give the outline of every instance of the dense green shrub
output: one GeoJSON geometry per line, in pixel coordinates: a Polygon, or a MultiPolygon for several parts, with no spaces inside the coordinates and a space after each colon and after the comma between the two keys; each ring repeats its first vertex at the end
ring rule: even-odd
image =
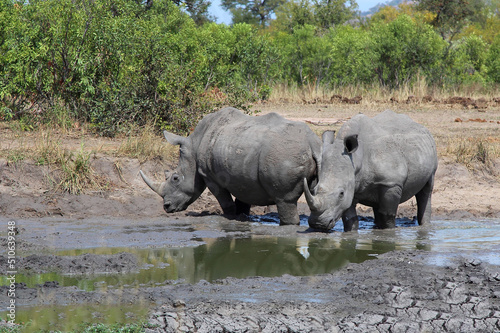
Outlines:
{"type": "Polygon", "coordinates": [[[277,48],[281,51],[281,56],[282,62],[281,66],[282,70],[282,75],[281,79],[294,81],[300,84],[312,84],[316,86],[323,84],[327,84],[329,81],[328,72],[332,62],[330,55],[331,44],[325,36],[317,34],[322,30],[312,25],[306,24],[302,26],[297,25],[293,28],[292,33],[279,33],[276,37],[277,48]]]}
{"type": "Polygon", "coordinates": [[[485,63],[487,70],[487,74],[489,79],[496,83],[500,83],[500,34],[495,37],[495,38],[490,48],[489,49],[485,63]]]}
{"type": "Polygon", "coordinates": [[[371,35],[374,42],[374,51],[376,55],[376,67],[375,71],[381,84],[385,86],[394,87],[398,87],[412,82],[418,72],[428,73],[432,71],[434,66],[439,63],[439,60],[442,56],[445,43],[434,31],[431,26],[413,21],[408,15],[401,15],[393,21],[387,24],[377,24],[371,31],[371,35]]]}
{"type": "Polygon", "coordinates": [[[485,64],[488,47],[481,37],[471,35],[460,40],[451,47],[447,58],[445,58],[446,67],[442,70],[446,75],[444,82],[454,84],[483,83],[485,82],[485,64]]]}
{"type": "Polygon", "coordinates": [[[329,75],[330,83],[336,85],[361,84],[374,82],[375,76],[376,55],[373,41],[369,32],[365,30],[348,26],[341,26],[331,31],[328,37],[331,43],[331,47],[329,54],[332,64],[329,70],[329,75]]]}
{"type": "Polygon", "coordinates": [[[90,2],[82,0],[37,0],[22,4],[13,3],[3,0],[0,27],[3,38],[1,64],[0,97],[19,119],[27,111],[42,117],[57,104],[61,104],[73,117],[87,121],[101,134],[112,135],[123,128],[123,124],[132,121],[140,123],[151,121],[181,132],[189,130],[203,114],[229,102],[238,107],[260,96],[261,85],[267,95],[270,78],[270,64],[274,63],[275,56],[268,41],[249,25],[241,24],[231,28],[223,25],[209,24],[200,27],[169,0],[158,0],[146,8],[138,2],[123,0],[98,0],[90,2]],[[210,90],[217,87],[222,91],[218,96],[211,98],[210,90]],[[13,15],[12,23],[5,24],[6,15],[13,15]]]}

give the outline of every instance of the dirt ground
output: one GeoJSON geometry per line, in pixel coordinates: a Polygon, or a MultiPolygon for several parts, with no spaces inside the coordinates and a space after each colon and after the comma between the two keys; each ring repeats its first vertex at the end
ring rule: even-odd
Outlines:
{"type": "MultiPolygon", "coordinates": [[[[500,267],[472,259],[470,253],[466,256],[455,256],[445,265],[429,265],[430,253],[417,250],[390,252],[359,264],[351,264],[336,272],[308,277],[285,276],[272,278],[223,279],[210,283],[203,281],[196,284],[176,284],[127,290],[85,291],[47,281],[33,288],[17,285],[20,304],[26,306],[41,304],[117,303],[138,304],[146,300],[152,308],[149,323],[158,327],[148,329],[157,332],[350,332],[384,331],[400,332],[461,331],[491,332],[500,331],[500,267]]],[[[209,239],[221,237],[284,236],[296,237],[298,233],[314,238],[332,237],[332,235],[307,231],[307,226],[275,228],[255,225],[248,227],[248,222],[235,222],[238,228],[226,229],[225,224],[232,223],[217,215],[222,212],[213,196],[207,192],[186,211],[172,214],[165,223],[165,227],[159,227],[166,215],[162,209],[160,198],[145,185],[137,172],[141,169],[159,180],[164,167],[175,167],[175,161],[146,161],[114,154],[124,139],[106,139],[78,134],[67,134],[62,144],[76,150],[84,140],[86,148],[95,150],[91,160],[93,171],[107,181],[106,189],[79,195],[54,192],[50,180],[51,168],[28,159],[15,163],[9,159],[8,151],[33,144],[28,133],[21,139],[4,123],[0,123],[0,219],[6,230],[1,230],[0,265],[5,266],[7,221],[17,220],[18,269],[39,272],[55,270],[74,274],[128,272],[137,269],[137,261],[132,254],[108,255],[85,255],[72,258],[50,254],[54,249],[97,247],[105,240],[108,246],[138,247],[158,247],[193,246],[193,238],[209,239]],[[156,233],[128,233],[124,231],[127,224],[143,224],[156,233]],[[195,231],[178,232],[175,222],[196,224],[195,231]]],[[[500,107],[494,105],[479,109],[448,104],[364,104],[354,105],[315,102],[302,104],[260,104],[253,107],[259,114],[278,112],[288,118],[307,122],[318,135],[325,129],[337,129],[350,117],[360,112],[372,116],[387,108],[407,114],[413,119],[429,128],[437,141],[439,162],[432,202],[434,220],[500,220],[500,107]],[[459,146],[478,141],[484,142],[489,152],[487,162],[457,163],[459,146]]],[[[413,198],[399,207],[398,216],[412,218],[416,213],[416,204],[413,198]]],[[[259,215],[276,211],[275,207],[253,207],[252,214],[259,215]]],[[[299,214],[310,214],[304,199],[299,201],[299,214]]],[[[0,287],[0,304],[7,301],[7,287],[0,287]]],[[[371,209],[360,207],[357,214],[371,216],[371,209]]],[[[491,253],[500,253],[499,246],[491,253]]]]}

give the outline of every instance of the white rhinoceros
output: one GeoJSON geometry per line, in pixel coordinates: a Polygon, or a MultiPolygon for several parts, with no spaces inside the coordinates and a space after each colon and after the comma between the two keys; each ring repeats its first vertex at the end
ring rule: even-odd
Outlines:
{"type": "Polygon", "coordinates": [[[168,213],[184,210],[199,197],[206,187],[214,194],[225,214],[233,216],[242,213],[249,214],[250,205],[267,205],[276,204],[281,224],[299,224],[299,216],[297,210],[297,201],[303,192],[303,179],[310,183],[315,180],[321,156],[321,141],[306,124],[287,120],[277,114],[272,113],[256,117],[246,115],[234,108],[225,108],[203,118],[189,137],[183,137],[165,131],[164,135],[168,142],[174,145],[180,145],[179,165],[173,173],[166,173],[166,181],[161,184],[155,184],[140,172],[146,184],[163,198],[164,210],[168,213]]]}
{"type": "Polygon", "coordinates": [[[310,227],[329,231],[337,220],[342,217],[345,232],[358,228],[358,219],[355,206],[360,203],[373,208],[376,228],[395,228],[395,217],[399,204],[415,196],[417,203],[417,219],[420,226],[430,220],[431,212],[431,195],[433,188],[434,176],[438,163],[435,141],[427,129],[411,120],[408,116],[397,114],[391,111],[386,111],[372,118],[359,114],[344,124],[335,139],[332,131],[323,132],[323,142],[321,164],[317,183],[312,192],[306,186],[305,193],[311,212],[309,219],[310,227]]]}

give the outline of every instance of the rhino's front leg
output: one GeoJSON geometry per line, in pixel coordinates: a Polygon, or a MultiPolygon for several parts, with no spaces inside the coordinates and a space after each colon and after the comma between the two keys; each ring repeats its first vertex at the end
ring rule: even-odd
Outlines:
{"type": "Polygon", "coordinates": [[[380,188],[379,193],[379,203],[378,207],[374,207],[373,209],[375,217],[375,224],[377,229],[395,228],[395,219],[397,211],[398,206],[400,202],[402,192],[402,188],[398,186],[385,186],[380,188]]]}
{"type": "Polygon", "coordinates": [[[280,221],[280,225],[300,225],[300,219],[298,214],[297,205],[297,201],[292,201],[288,202],[283,200],[276,199],[276,204],[280,221]]]}
{"type": "Polygon", "coordinates": [[[359,221],[356,210],[356,203],[354,202],[348,210],[346,210],[342,216],[343,223],[344,227],[344,231],[346,232],[354,230],[358,230],[359,226],[359,221]]]}
{"type": "Polygon", "coordinates": [[[217,184],[213,182],[207,182],[207,186],[212,194],[215,196],[221,207],[223,211],[224,215],[232,216],[236,216],[236,206],[231,195],[229,191],[223,188],[217,184]]]}
{"type": "Polygon", "coordinates": [[[379,209],[375,208],[373,208],[375,220],[375,228],[378,229],[382,229],[395,228],[395,218],[396,214],[387,214],[381,213],[379,209]]]}

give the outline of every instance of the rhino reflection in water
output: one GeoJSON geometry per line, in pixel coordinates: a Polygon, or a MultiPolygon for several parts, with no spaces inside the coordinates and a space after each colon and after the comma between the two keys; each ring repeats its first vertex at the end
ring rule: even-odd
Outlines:
{"type": "Polygon", "coordinates": [[[287,274],[298,276],[304,276],[327,273],[345,266],[349,261],[358,263],[373,258],[374,253],[378,254],[386,251],[379,251],[377,245],[362,245],[362,249],[358,249],[359,245],[357,239],[341,239],[325,238],[319,239],[274,237],[266,238],[258,236],[249,238],[235,239],[226,238],[220,239],[205,239],[206,244],[195,247],[188,247],[176,250],[168,249],[171,267],[176,274],[172,275],[174,279],[184,279],[191,284],[203,280],[212,281],[227,277],[244,278],[252,276],[280,276],[287,274]]]}
{"type": "Polygon", "coordinates": [[[276,204],[281,224],[299,224],[299,216],[297,210],[297,201],[303,192],[303,178],[309,184],[315,180],[321,156],[321,141],[309,128],[306,124],[287,120],[275,113],[257,117],[251,117],[234,108],[225,108],[203,118],[189,137],[182,137],[165,131],[164,135],[169,143],[180,146],[179,165],[174,172],[166,174],[166,181],[161,184],[155,184],[140,172],[146,184],[163,198],[164,209],[168,213],[184,210],[199,197],[206,187],[213,193],[226,215],[249,214],[250,205],[269,205],[276,204]]]}
{"type": "Polygon", "coordinates": [[[391,111],[386,111],[372,118],[361,114],[354,117],[343,125],[335,139],[334,132],[328,131],[323,134],[323,149],[317,184],[311,193],[306,186],[305,193],[311,212],[309,223],[310,227],[327,230],[331,229],[336,221],[342,216],[345,232],[358,228],[358,219],[355,206],[359,203],[373,207],[376,228],[395,228],[395,217],[399,204],[415,196],[417,203],[417,220],[420,225],[430,221],[431,211],[431,197],[437,164],[436,146],[431,134],[426,128],[414,122],[407,115],[398,115],[391,111]]]}

